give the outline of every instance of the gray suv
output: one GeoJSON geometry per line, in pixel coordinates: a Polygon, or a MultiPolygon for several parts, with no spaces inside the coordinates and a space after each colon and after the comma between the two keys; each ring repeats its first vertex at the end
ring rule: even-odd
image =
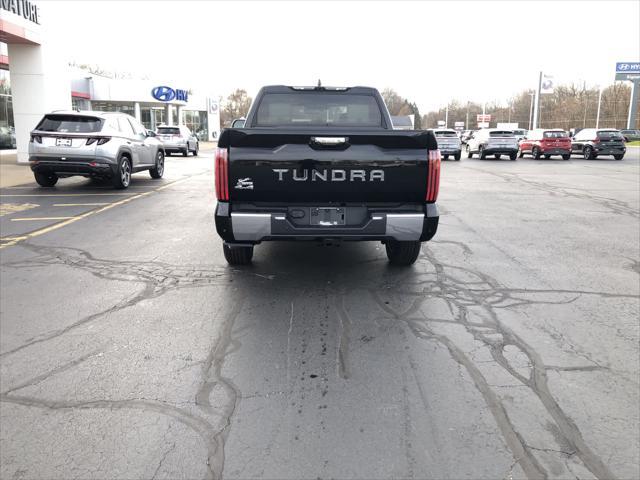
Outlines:
{"type": "Polygon", "coordinates": [[[161,143],[155,137],[155,133],[148,131],[134,118],[126,114],[111,112],[55,112],[45,115],[32,132],[29,145],[29,162],[37,183],[44,187],[53,187],[61,177],[80,176],[92,178],[110,178],[115,188],[127,188],[131,181],[131,173],[148,170],[152,178],[157,179],[163,176],[165,154],[161,143]]]}

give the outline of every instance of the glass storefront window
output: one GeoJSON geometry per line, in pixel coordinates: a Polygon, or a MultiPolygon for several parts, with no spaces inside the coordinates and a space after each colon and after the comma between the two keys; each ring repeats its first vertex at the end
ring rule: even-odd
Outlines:
{"type": "Polygon", "coordinates": [[[72,109],[75,110],[90,110],[90,107],[89,100],[83,98],[73,97],[72,98],[72,109]]]}
{"type": "Polygon", "coordinates": [[[183,124],[189,128],[196,136],[200,141],[206,141],[208,138],[208,133],[207,112],[203,111],[195,111],[183,110],[183,124]]]}
{"type": "Polygon", "coordinates": [[[9,71],[0,69],[0,127],[14,127],[13,110],[11,93],[9,71]]]}
{"type": "Polygon", "coordinates": [[[165,107],[149,107],[141,106],[140,110],[141,118],[141,122],[147,129],[155,131],[159,125],[165,124],[165,107]]]}
{"type": "Polygon", "coordinates": [[[117,112],[121,112],[135,117],[135,109],[133,103],[114,102],[98,101],[92,101],[92,110],[96,111],[117,112]]]}

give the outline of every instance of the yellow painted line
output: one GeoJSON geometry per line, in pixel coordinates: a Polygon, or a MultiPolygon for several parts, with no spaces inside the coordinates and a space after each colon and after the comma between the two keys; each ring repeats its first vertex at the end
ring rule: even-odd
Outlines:
{"type": "Polygon", "coordinates": [[[16,218],[12,218],[11,221],[39,221],[58,220],[65,220],[75,218],[71,216],[64,216],[62,217],[34,217],[16,218]]]}
{"type": "Polygon", "coordinates": [[[108,205],[108,203],[63,203],[59,204],[53,204],[54,207],[66,207],[85,206],[99,206],[108,205]]]}
{"type": "MultiPolygon", "coordinates": [[[[140,193],[106,205],[100,208],[95,209],[67,219],[57,223],[18,237],[8,237],[0,238],[0,249],[15,245],[20,242],[32,238],[60,229],[77,221],[108,210],[115,207],[125,204],[169,187],[185,181],[196,175],[192,175],[175,181],[162,186],[154,190],[140,193]]],[[[96,195],[124,195],[122,194],[93,194],[96,195]]],[[[73,196],[74,194],[64,195],[67,196],[73,196]]],[[[47,195],[50,196],[57,196],[55,195],[47,195]]]]}
{"type": "Polygon", "coordinates": [[[65,197],[88,196],[127,196],[136,195],[133,193],[76,193],[74,194],[0,194],[0,198],[11,197],[65,197]]]}

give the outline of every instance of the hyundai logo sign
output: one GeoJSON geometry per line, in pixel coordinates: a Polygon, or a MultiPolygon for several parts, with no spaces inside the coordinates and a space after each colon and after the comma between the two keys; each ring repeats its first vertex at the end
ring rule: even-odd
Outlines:
{"type": "Polygon", "coordinates": [[[186,90],[174,89],[167,86],[157,86],[152,89],[151,93],[154,99],[163,102],[170,102],[174,100],[188,102],[188,93],[186,90]]]}

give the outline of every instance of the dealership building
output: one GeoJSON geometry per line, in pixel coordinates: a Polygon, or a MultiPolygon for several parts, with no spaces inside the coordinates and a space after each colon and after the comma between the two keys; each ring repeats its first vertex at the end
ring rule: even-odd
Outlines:
{"type": "Polygon", "coordinates": [[[215,141],[219,136],[220,122],[218,97],[212,92],[203,92],[192,89],[189,85],[176,84],[170,79],[145,80],[127,79],[114,79],[69,66],[69,60],[61,55],[61,48],[56,48],[52,31],[46,29],[46,2],[37,3],[26,0],[0,0],[0,127],[15,133],[18,163],[26,163],[28,159],[28,145],[30,132],[46,112],[57,110],[71,110],[119,111],[134,116],[147,128],[154,130],[159,124],[173,125],[184,124],[203,141],[215,141]]]}

